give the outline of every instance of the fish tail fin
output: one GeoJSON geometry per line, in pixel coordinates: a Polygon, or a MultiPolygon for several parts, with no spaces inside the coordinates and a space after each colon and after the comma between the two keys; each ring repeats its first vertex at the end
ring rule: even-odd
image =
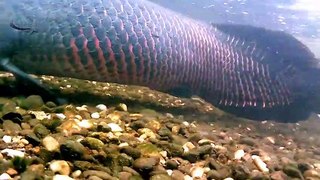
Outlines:
{"type": "Polygon", "coordinates": [[[236,88],[231,91],[238,91],[236,94],[240,94],[241,98],[250,103],[249,107],[226,107],[233,112],[245,113],[249,118],[260,119],[264,119],[267,117],[273,119],[284,119],[284,121],[295,121],[294,119],[307,117],[310,111],[309,100],[313,98],[312,96],[320,96],[315,93],[319,90],[320,82],[320,71],[318,67],[319,62],[307,46],[291,35],[283,31],[277,31],[248,25],[226,24],[212,24],[217,32],[217,38],[231,48],[234,52],[239,54],[233,58],[242,57],[234,62],[234,68],[240,75],[234,77],[233,87],[237,87],[236,83],[240,82],[244,90],[240,92],[236,88]],[[265,103],[270,108],[265,110],[265,103]],[[251,106],[256,103],[261,105],[251,106]],[[262,113],[261,109],[265,114],[261,117],[262,113]]]}

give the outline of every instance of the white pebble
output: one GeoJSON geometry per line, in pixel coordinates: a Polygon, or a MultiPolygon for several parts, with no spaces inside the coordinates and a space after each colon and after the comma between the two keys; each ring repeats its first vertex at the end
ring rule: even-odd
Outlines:
{"type": "Polygon", "coordinates": [[[227,178],[223,179],[225,180],[235,180],[233,178],[229,177],[227,178]]]}
{"type": "Polygon", "coordinates": [[[123,103],[120,103],[119,106],[121,109],[121,110],[126,111],[128,111],[127,105],[123,103]]]}
{"type": "Polygon", "coordinates": [[[5,149],[1,151],[1,153],[6,154],[8,155],[6,156],[15,157],[24,157],[25,155],[25,153],[21,151],[17,150],[9,149],[5,149]]]}
{"type": "Polygon", "coordinates": [[[107,106],[103,104],[99,104],[95,107],[101,111],[107,110],[107,106]]]}
{"type": "Polygon", "coordinates": [[[74,180],[74,179],[66,175],[54,175],[53,178],[53,180],[74,180]]]}
{"type": "Polygon", "coordinates": [[[204,173],[204,169],[200,167],[196,167],[192,169],[191,172],[191,176],[194,178],[201,178],[202,177],[204,173]]]}
{"type": "Polygon", "coordinates": [[[122,132],[123,130],[122,129],[118,124],[114,123],[108,123],[108,125],[111,129],[112,132],[122,132]]]}
{"type": "Polygon", "coordinates": [[[234,154],[234,159],[240,160],[245,154],[244,150],[241,149],[237,150],[234,154]]]}
{"type": "Polygon", "coordinates": [[[191,176],[187,175],[185,175],[184,178],[184,180],[193,180],[193,178],[191,176]]]}
{"type": "Polygon", "coordinates": [[[0,175],[0,180],[8,180],[12,179],[10,175],[6,173],[4,173],[0,175]]]}
{"type": "Polygon", "coordinates": [[[46,119],[50,119],[51,117],[51,116],[49,113],[48,115],[43,111],[29,111],[29,113],[34,115],[36,118],[36,119],[41,120],[46,119]]]}
{"type": "Polygon", "coordinates": [[[80,126],[81,128],[85,128],[88,129],[93,127],[93,123],[89,120],[83,120],[77,123],[79,127],[80,126]]]}
{"type": "Polygon", "coordinates": [[[126,147],[130,145],[126,142],[122,143],[121,143],[117,146],[120,147],[126,147]]]}
{"type": "Polygon", "coordinates": [[[68,165],[67,161],[61,160],[55,160],[51,162],[50,161],[50,166],[49,166],[51,170],[55,173],[57,172],[62,175],[69,175],[71,171],[69,164],[68,165]]]}
{"type": "Polygon", "coordinates": [[[47,150],[50,151],[55,151],[59,149],[60,145],[58,141],[54,138],[51,136],[46,136],[42,141],[42,143],[47,150]]]}
{"type": "Polygon", "coordinates": [[[76,107],[77,110],[80,111],[88,111],[87,107],[88,106],[84,105],[80,107],[76,107]]]}
{"type": "Polygon", "coordinates": [[[100,118],[100,114],[97,112],[95,112],[91,114],[91,118],[96,119],[100,118]]]}
{"type": "Polygon", "coordinates": [[[12,139],[12,137],[7,135],[4,135],[2,139],[5,143],[11,143],[12,139]]]}
{"type": "Polygon", "coordinates": [[[169,169],[167,170],[166,171],[169,176],[171,176],[173,172],[173,170],[169,169]]]}
{"type": "Polygon", "coordinates": [[[67,117],[62,113],[57,113],[56,116],[57,117],[61,120],[63,120],[67,117]]]}
{"type": "Polygon", "coordinates": [[[73,172],[71,176],[74,178],[78,178],[82,173],[81,170],[77,170],[73,172]]]}
{"type": "Polygon", "coordinates": [[[182,146],[184,150],[184,152],[189,152],[190,150],[195,148],[195,145],[193,143],[189,142],[186,143],[182,146]]]}
{"type": "Polygon", "coordinates": [[[183,122],[182,123],[182,124],[188,127],[190,125],[189,122],[185,121],[183,122]]]}
{"type": "Polygon", "coordinates": [[[269,172],[269,169],[268,169],[266,164],[262,161],[260,157],[256,155],[252,155],[251,158],[252,158],[254,163],[260,171],[265,172],[269,172]]]}
{"type": "Polygon", "coordinates": [[[160,151],[159,153],[163,158],[167,158],[168,156],[168,155],[167,151],[160,151]]]}

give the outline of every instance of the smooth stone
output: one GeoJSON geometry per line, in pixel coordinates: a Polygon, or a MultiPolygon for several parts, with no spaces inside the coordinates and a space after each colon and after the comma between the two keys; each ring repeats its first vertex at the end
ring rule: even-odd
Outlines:
{"type": "Polygon", "coordinates": [[[103,171],[91,170],[87,170],[83,172],[83,176],[86,178],[88,178],[90,176],[96,176],[100,178],[105,180],[112,179],[114,178],[108,173],[103,171]]]}
{"type": "Polygon", "coordinates": [[[54,138],[51,136],[46,136],[42,141],[43,146],[49,151],[58,151],[60,146],[59,142],[54,138]]]}
{"type": "Polygon", "coordinates": [[[44,105],[44,103],[41,97],[42,96],[35,95],[31,95],[29,96],[25,99],[22,100],[19,105],[21,108],[29,110],[30,109],[34,109],[39,108],[44,105]]]}
{"type": "Polygon", "coordinates": [[[49,166],[51,170],[55,173],[57,173],[57,172],[62,175],[69,175],[71,171],[71,169],[67,161],[61,160],[57,160],[50,162],[50,165],[49,166]]]}
{"type": "Polygon", "coordinates": [[[156,158],[139,158],[135,160],[133,164],[134,169],[140,170],[142,171],[146,170],[150,170],[159,163],[159,160],[156,158]]]}

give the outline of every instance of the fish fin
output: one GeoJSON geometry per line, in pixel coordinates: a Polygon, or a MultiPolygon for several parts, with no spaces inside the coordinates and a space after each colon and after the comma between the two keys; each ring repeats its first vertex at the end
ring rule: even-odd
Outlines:
{"type": "MultiPolygon", "coordinates": [[[[34,94],[38,94],[48,100],[51,100],[58,104],[62,104],[66,103],[66,100],[58,97],[51,91],[47,88],[38,80],[32,77],[21,70],[13,64],[12,64],[8,58],[3,58],[5,59],[0,59],[0,69],[11,73],[14,75],[18,83],[18,86],[22,86],[28,89],[23,89],[25,90],[23,91],[28,90],[34,94]]],[[[26,92],[21,92],[24,93],[26,92]]]]}

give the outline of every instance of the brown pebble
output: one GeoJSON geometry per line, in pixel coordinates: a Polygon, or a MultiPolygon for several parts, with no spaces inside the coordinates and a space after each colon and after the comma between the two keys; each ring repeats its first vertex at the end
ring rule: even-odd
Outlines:
{"type": "Polygon", "coordinates": [[[173,170],[171,177],[173,180],[179,180],[184,179],[184,175],[181,171],[177,170],[173,170]]]}
{"type": "Polygon", "coordinates": [[[5,172],[11,176],[18,174],[18,173],[15,169],[11,168],[10,168],[5,172]]]}
{"type": "Polygon", "coordinates": [[[132,175],[132,174],[128,172],[123,171],[119,173],[119,180],[129,180],[132,175]]]}
{"type": "Polygon", "coordinates": [[[288,176],[284,173],[281,171],[277,171],[273,172],[270,176],[271,179],[274,180],[284,180],[288,179],[288,176]]]}

